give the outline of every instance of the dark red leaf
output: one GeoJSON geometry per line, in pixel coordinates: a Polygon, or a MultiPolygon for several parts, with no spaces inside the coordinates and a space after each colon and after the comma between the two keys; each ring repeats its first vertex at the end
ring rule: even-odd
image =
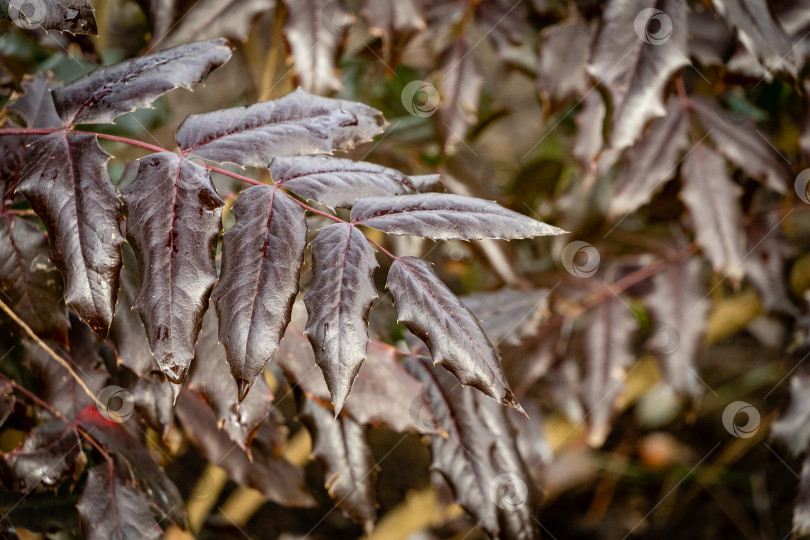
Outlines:
{"type": "Polygon", "coordinates": [[[185,506],[178,490],[153,458],[143,439],[137,437],[128,431],[124,425],[104,418],[95,407],[91,406],[83,410],[77,419],[80,427],[115,457],[116,474],[127,481],[127,485],[132,485],[148,499],[149,503],[157,508],[164,517],[179,525],[184,525],[186,520],[185,506]]]}

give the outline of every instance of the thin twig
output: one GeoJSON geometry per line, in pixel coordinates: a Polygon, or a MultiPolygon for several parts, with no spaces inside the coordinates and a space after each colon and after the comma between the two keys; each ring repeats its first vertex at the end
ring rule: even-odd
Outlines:
{"type": "Polygon", "coordinates": [[[84,391],[95,403],[99,403],[96,397],[74,370],[70,364],[65,359],[60,356],[32,331],[32,329],[11,310],[11,308],[0,299],[0,308],[18,325],[19,325],[32,340],[43,349],[55,360],[66,369],[71,376],[77,381],[79,385],[84,391]]]}

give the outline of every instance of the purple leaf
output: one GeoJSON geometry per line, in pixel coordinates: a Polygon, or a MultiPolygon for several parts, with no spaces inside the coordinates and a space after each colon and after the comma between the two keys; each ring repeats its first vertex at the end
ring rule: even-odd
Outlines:
{"type": "Polygon", "coordinates": [[[591,25],[576,16],[559,23],[544,28],[540,35],[540,52],[538,70],[538,86],[545,99],[558,103],[574,95],[583,95],[587,92],[588,79],[586,65],[590,56],[590,48],[594,33],[591,25]]]}
{"type": "Polygon", "coordinates": [[[0,285],[0,289],[3,293],[3,300],[34,332],[42,337],[51,338],[63,343],[67,341],[68,316],[62,300],[64,294],[61,277],[48,258],[47,242],[44,234],[34,222],[7,214],[0,214],[0,285]]]}
{"type": "MultiPolygon", "coordinates": [[[[397,359],[397,351],[392,346],[370,339],[367,349],[367,357],[360,369],[342,411],[361,424],[382,425],[400,432],[419,430],[409,412],[410,405],[422,392],[422,386],[403,370],[397,359]]],[[[302,330],[306,321],[306,311],[302,302],[297,302],[293,309],[293,318],[273,359],[283,370],[288,379],[300,387],[308,396],[322,403],[329,403],[331,395],[316,365],[312,347],[302,330]]]]}
{"type": "Polygon", "coordinates": [[[184,45],[165,51],[136,58],[96,70],[65,86],[52,91],[56,109],[66,125],[82,123],[107,123],[119,116],[137,109],[149,107],[156,98],[178,87],[190,88],[194,85],[203,81],[212,70],[226,62],[231,56],[232,48],[225,39],[217,39],[184,45]]]}
{"type": "Polygon", "coordinates": [[[341,89],[342,85],[336,73],[335,64],[339,46],[342,40],[342,28],[337,27],[329,19],[328,7],[340,5],[332,0],[284,0],[288,15],[287,21],[284,27],[284,32],[291,49],[297,81],[305,90],[314,94],[325,95],[341,89]]]}
{"type": "Polygon", "coordinates": [[[105,337],[111,324],[118,288],[118,274],[121,266],[120,245],[123,241],[119,226],[121,215],[121,205],[106,169],[106,163],[110,156],[99,147],[94,135],[72,133],[61,131],[37,138],[29,147],[18,187],[46,226],[50,245],[50,259],[65,277],[66,287],[65,301],[100,337],[105,337]]]}
{"type": "Polygon", "coordinates": [[[189,379],[189,387],[198,391],[214,411],[217,419],[217,425],[227,433],[231,440],[249,453],[249,446],[259,427],[269,417],[272,407],[273,394],[261,375],[253,380],[255,388],[244,400],[240,400],[238,385],[230,375],[224,347],[217,340],[217,318],[213,310],[209,309],[205,315],[199,340],[196,345],[194,361],[189,379]]]}
{"type": "Polygon", "coordinates": [[[137,538],[145,540],[156,540],[161,538],[161,530],[154,518],[145,495],[118,477],[111,465],[104,463],[91,468],[81,497],[77,506],[81,517],[82,527],[88,540],[100,540],[137,538]]]}
{"type": "Polygon", "coordinates": [[[344,207],[351,207],[357,199],[378,196],[391,196],[440,190],[442,185],[438,175],[408,176],[397,170],[375,164],[325,156],[278,158],[274,159],[270,166],[273,180],[277,186],[283,186],[305,199],[314,200],[331,208],[344,207]]]}
{"type": "Polygon", "coordinates": [[[616,400],[622,392],[626,370],[633,361],[631,346],[634,333],[639,325],[630,309],[618,297],[612,297],[601,303],[594,311],[585,335],[585,344],[587,356],[587,371],[582,387],[582,398],[590,413],[588,418],[590,427],[589,442],[592,446],[598,447],[604,443],[608,434],[616,400]]]}
{"type": "Polygon", "coordinates": [[[459,298],[463,303],[481,321],[481,325],[489,339],[494,343],[509,345],[519,345],[524,339],[536,334],[541,324],[549,316],[549,299],[550,291],[546,289],[522,290],[505,288],[492,292],[485,292],[466,295],[459,298]]]}
{"type": "MultiPolygon", "coordinates": [[[[37,388],[37,395],[65,417],[72,419],[88,406],[92,406],[94,402],[81,387],[76,380],[63,366],[58,363],[40,346],[31,346],[26,349],[26,360],[39,384],[37,388]]],[[[96,337],[87,325],[71,313],[69,323],[68,344],[47,343],[55,353],[64,359],[95,396],[104,386],[109,374],[102,364],[103,360],[98,350],[96,337]]]]}
{"type": "Polygon", "coordinates": [[[208,298],[217,277],[214,259],[218,235],[221,227],[221,208],[223,204],[214,187],[207,169],[177,154],[159,153],[142,158],[136,179],[123,191],[127,209],[127,238],[134,250],[141,274],[140,286],[133,307],[142,318],[152,350],[162,371],[173,384],[181,386],[194,353],[194,344],[199,333],[203,315],[208,306],[208,298]]]}
{"type": "Polygon", "coordinates": [[[457,195],[428,193],[393,197],[376,197],[361,199],[354,204],[351,214],[353,223],[364,225],[394,234],[408,234],[440,240],[497,238],[510,239],[560,234],[564,231],[505,208],[492,201],[457,195]]]}
{"type": "Polygon", "coordinates": [[[665,114],[663,91],[671,76],[688,63],[686,13],[687,5],[679,0],[610,0],[605,7],[601,26],[594,44],[589,72],[596,82],[606,88],[610,97],[612,112],[608,139],[612,148],[621,149],[631,145],[636,141],[648,121],[665,114]],[[653,18],[658,22],[658,30],[651,32],[653,18]]]}
{"type": "Polygon", "coordinates": [[[653,279],[654,290],[647,298],[648,304],[658,323],[658,328],[652,338],[655,350],[662,358],[664,364],[666,379],[675,391],[698,398],[703,390],[696,371],[696,358],[700,348],[706,328],[709,305],[702,269],[703,264],[701,258],[691,258],[681,263],[673,263],[666,272],[657,274],[653,279]]]}
{"type": "Polygon", "coordinates": [[[753,178],[761,180],[770,188],[780,193],[785,193],[790,183],[788,167],[768,139],[751,124],[732,123],[727,119],[728,115],[714,100],[709,100],[699,97],[690,97],[690,103],[697,117],[706,129],[707,133],[719,152],[753,178]]]}
{"type": "Polygon", "coordinates": [[[332,400],[336,416],[341,410],[365,358],[368,341],[368,317],[372,302],[377,296],[372,274],[378,265],[374,249],[359,230],[350,224],[336,224],[321,229],[312,244],[312,281],[304,299],[308,313],[306,332],[315,354],[316,363],[321,369],[332,396],[332,400]]]}
{"type": "Polygon", "coordinates": [[[532,479],[518,452],[515,441],[516,434],[506,415],[506,411],[478,393],[462,387],[449,375],[434,368],[426,357],[410,356],[405,361],[405,368],[424,385],[427,396],[426,404],[433,412],[436,423],[431,439],[432,468],[438,471],[451,487],[456,500],[493,538],[530,539],[538,537],[532,518],[536,501],[532,479]]]}
{"type": "MultiPolygon", "coordinates": [[[[130,481],[125,484],[134,486],[148,502],[159,510],[162,516],[179,525],[185,524],[186,520],[185,506],[178,490],[152,456],[143,439],[135,436],[122,424],[108,420],[100,415],[96,407],[87,407],[77,418],[80,427],[110,453],[114,457],[115,474],[130,481]]],[[[113,494],[108,491],[107,501],[113,494]]]]}
{"type": "Polygon", "coordinates": [[[22,493],[55,489],[69,476],[80,474],[83,467],[81,460],[83,453],[79,436],[75,429],[61,420],[52,420],[33,429],[27,436],[21,446],[3,454],[0,458],[0,472],[4,483],[9,489],[22,493]]]}
{"type": "Polygon", "coordinates": [[[712,0],[716,9],[736,32],[739,39],[743,44],[762,64],[767,70],[784,72],[795,78],[798,70],[794,56],[791,41],[785,31],[774,18],[767,3],[756,0],[712,0]]]}
{"type": "Polygon", "coordinates": [[[444,150],[448,155],[455,152],[459,144],[464,142],[469,130],[477,121],[477,115],[479,102],[484,79],[480,72],[477,57],[465,39],[461,38],[456,40],[451,46],[447,55],[440,69],[443,76],[440,87],[441,101],[440,116],[445,139],[444,150]]]}
{"type": "Polygon", "coordinates": [[[188,117],[177,131],[176,138],[180,148],[204,158],[246,166],[269,167],[274,157],[327,153],[337,150],[347,150],[369,140],[384,128],[385,122],[380,112],[368,106],[352,102],[314,96],[299,89],[277,100],[258,103],[249,107],[238,107],[188,117]]]}
{"type": "Polygon", "coordinates": [[[289,196],[270,186],[256,186],[243,191],[233,208],[236,224],[224,233],[222,253],[222,273],[211,299],[215,302],[219,321],[219,339],[225,347],[230,370],[237,382],[240,402],[276,349],[289,322],[292,306],[298,290],[298,282],[307,240],[307,226],[304,211],[289,196]]]}
{"type": "MultiPolygon", "coordinates": [[[[22,126],[32,128],[61,128],[61,122],[54,107],[50,92],[51,76],[36,75],[25,77],[22,82],[24,93],[16,98],[7,108],[10,117],[20,117],[15,120],[22,126]]],[[[27,145],[34,140],[37,136],[15,135],[0,136],[0,206],[0,210],[4,209],[5,205],[14,201],[14,197],[28,150],[27,145]]],[[[16,127],[14,123],[9,123],[4,127],[16,127]]]]}
{"type": "Polygon", "coordinates": [[[124,243],[121,248],[123,267],[120,276],[120,287],[115,315],[110,330],[110,336],[114,344],[119,362],[124,365],[138,375],[143,376],[155,369],[159,368],[151,349],[143,323],[138,313],[133,310],[138,291],[139,284],[141,279],[136,258],[132,248],[128,243],[124,243]]]}
{"type": "Polygon", "coordinates": [[[666,116],[655,120],[643,138],[625,152],[625,162],[616,179],[616,186],[610,202],[610,214],[619,215],[633,212],[648,202],[656,192],[660,190],[666,182],[675,176],[681,155],[688,145],[688,120],[676,97],[671,97],[668,104],[666,116]]]}
{"type": "Polygon", "coordinates": [[[409,330],[427,344],[435,363],[449,370],[465,385],[470,385],[503,404],[522,410],[505,379],[498,354],[484,332],[477,318],[438,278],[426,261],[412,257],[400,257],[394,261],[389,272],[387,286],[392,294],[398,318],[409,330]]]}
{"type": "Polygon", "coordinates": [[[347,516],[364,527],[369,534],[373,526],[376,511],[373,486],[376,475],[376,466],[365,438],[365,430],[360,424],[346,417],[335,418],[328,409],[305,397],[299,392],[297,396],[298,406],[298,417],[312,436],[312,455],[324,464],[326,479],[325,486],[330,496],[347,516]]]}
{"type": "Polygon", "coordinates": [[[286,428],[278,424],[279,419],[274,417],[271,425],[265,424],[253,442],[250,457],[231,440],[223,431],[218,428],[216,416],[197,393],[185,389],[179,396],[175,410],[189,438],[199,447],[208,461],[222,467],[235,482],[258,490],[271,501],[290,507],[314,507],[314,501],[306,491],[303,470],[291,464],[281,456],[282,447],[286,442],[286,428]],[[267,430],[279,432],[267,434],[267,430]]]}
{"type": "Polygon", "coordinates": [[[682,170],[683,187],[680,195],[691,215],[697,240],[712,264],[715,271],[723,273],[735,281],[740,281],[744,273],[741,264],[744,253],[742,216],[740,208],[741,187],[731,180],[726,169],[726,164],[722,158],[703,144],[699,143],[686,158],[682,170]]]}

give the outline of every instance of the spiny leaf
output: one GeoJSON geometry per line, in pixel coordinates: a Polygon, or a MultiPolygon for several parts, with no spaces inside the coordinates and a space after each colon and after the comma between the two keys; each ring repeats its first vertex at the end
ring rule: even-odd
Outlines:
{"type": "MultiPolygon", "coordinates": [[[[412,403],[422,392],[422,386],[405,372],[397,359],[396,348],[375,340],[370,340],[367,349],[367,357],[360,369],[342,411],[362,425],[383,425],[399,432],[419,430],[408,410],[412,403]]],[[[331,395],[316,365],[312,347],[303,332],[306,321],[306,311],[303,302],[295,302],[292,320],[273,359],[283,369],[286,377],[300,387],[307,396],[323,403],[329,403],[331,395]]]]}
{"type": "Polygon", "coordinates": [[[606,112],[605,101],[599,92],[593,91],[586,94],[582,101],[582,106],[576,117],[577,132],[572,151],[574,157],[587,168],[591,167],[593,162],[602,150],[605,144],[603,129],[606,112]]]}
{"type": "Polygon", "coordinates": [[[654,290],[647,298],[648,304],[658,323],[658,328],[652,338],[657,353],[663,357],[666,377],[669,383],[676,391],[698,398],[703,390],[696,371],[696,359],[706,327],[709,303],[706,299],[706,289],[703,279],[701,259],[693,258],[680,263],[673,263],[667,271],[656,275],[653,279],[654,290]]]}
{"type": "Polygon", "coordinates": [[[317,364],[322,370],[331,394],[336,416],[340,412],[366,355],[368,340],[368,317],[372,302],[377,296],[372,276],[377,264],[375,251],[360,231],[350,224],[336,224],[321,229],[312,244],[313,278],[308,291],[304,298],[308,313],[306,333],[312,344],[317,364]]]}
{"type": "MultiPolygon", "coordinates": [[[[52,81],[50,75],[37,75],[33,76],[27,75],[22,82],[24,93],[20,96],[12,96],[13,102],[6,109],[14,120],[22,126],[32,128],[57,128],[61,126],[61,121],[55,110],[50,91],[52,81]]],[[[37,136],[15,135],[0,136],[0,206],[0,210],[13,201],[28,150],[27,145],[37,136]]],[[[9,123],[4,127],[15,127],[16,123],[9,123]]]]}
{"type": "Polygon", "coordinates": [[[181,149],[215,161],[235,163],[244,166],[269,167],[274,157],[329,153],[336,149],[346,150],[369,140],[384,128],[385,122],[380,112],[368,106],[348,101],[317,97],[299,89],[277,100],[259,103],[248,107],[237,107],[188,117],[177,130],[176,139],[181,149]]]}
{"type": "Polygon", "coordinates": [[[398,318],[409,330],[426,343],[436,363],[451,371],[463,385],[470,385],[503,404],[523,411],[508,385],[502,370],[499,356],[487,337],[474,314],[440,281],[427,262],[413,257],[400,257],[394,261],[389,272],[387,286],[392,294],[398,318]]]}
{"type": "Polygon", "coordinates": [[[550,291],[546,289],[522,290],[506,288],[491,292],[485,292],[466,295],[460,298],[464,305],[482,321],[481,325],[489,339],[493,342],[509,345],[519,345],[523,339],[536,334],[537,330],[542,322],[548,317],[549,299],[550,291]]]}
{"type": "Polygon", "coordinates": [[[478,63],[478,59],[465,39],[459,38],[452,44],[440,70],[443,75],[440,86],[440,93],[442,98],[440,112],[445,141],[444,148],[446,153],[451,154],[455,152],[459,144],[463,143],[470,128],[477,120],[477,114],[483,81],[478,63]]]}
{"type": "Polygon", "coordinates": [[[364,526],[367,533],[371,532],[376,513],[373,486],[375,478],[375,464],[365,437],[365,431],[362,426],[349,418],[343,417],[334,418],[330,411],[313,401],[305,398],[299,391],[297,397],[299,419],[306,427],[312,437],[312,455],[324,464],[326,477],[325,486],[330,496],[351,519],[364,526]]]}
{"type": "Polygon", "coordinates": [[[194,361],[189,378],[189,387],[197,390],[215,412],[218,424],[234,442],[249,453],[249,446],[259,427],[268,417],[272,408],[273,394],[261,375],[255,379],[255,389],[245,397],[239,395],[238,383],[230,376],[224,347],[217,340],[217,318],[213,310],[209,308],[204,317],[200,338],[196,345],[194,361]]]}
{"type": "Polygon", "coordinates": [[[664,115],[663,91],[670,77],[682,67],[688,64],[686,13],[687,5],[679,0],[609,0],[604,10],[602,24],[594,45],[589,72],[596,81],[607,89],[611,102],[612,110],[609,139],[612,148],[621,149],[633,144],[649,120],[664,115]],[[660,29],[653,34],[646,25],[633,32],[636,22],[645,8],[650,16],[646,23],[650,24],[655,10],[663,11],[663,15],[657,15],[660,29]],[[671,33],[665,36],[668,29],[671,33]]]}
{"type": "Polygon", "coordinates": [[[706,256],[711,260],[715,271],[724,273],[733,280],[739,281],[743,274],[741,263],[744,255],[743,251],[742,218],[740,207],[741,188],[729,178],[724,160],[700,142],[686,158],[682,171],[683,186],[680,195],[692,217],[697,241],[705,251],[706,256]]]}
{"type": "Polygon", "coordinates": [[[100,337],[105,337],[111,324],[118,288],[118,274],[121,266],[120,245],[123,241],[119,226],[121,206],[106,169],[106,163],[110,156],[99,147],[94,135],[72,133],[61,131],[38,138],[30,145],[18,187],[47,228],[50,247],[50,259],[65,277],[66,287],[65,301],[100,337]]]}
{"type": "Polygon", "coordinates": [[[174,0],[166,1],[156,1],[152,0],[152,9],[148,10],[153,29],[152,42],[153,47],[164,48],[196,40],[218,37],[225,37],[245,41],[248,35],[252,21],[260,14],[273,8],[275,4],[274,0],[201,0],[195,3],[192,8],[181,14],[174,9],[174,0]]]}
{"type": "Polygon", "coordinates": [[[688,118],[684,113],[677,98],[671,97],[668,104],[666,116],[655,120],[643,138],[625,152],[625,162],[616,179],[616,187],[610,202],[610,214],[619,215],[633,212],[648,202],[657,191],[661,189],[666,182],[675,176],[679,160],[688,143],[688,118]]]}
{"type": "Polygon", "coordinates": [[[638,324],[633,314],[619,298],[612,297],[600,304],[595,310],[586,331],[587,372],[582,387],[582,398],[589,411],[589,442],[592,446],[599,447],[605,442],[610,428],[610,422],[616,401],[623,389],[626,370],[632,362],[631,340],[638,324]]]}
{"type": "Polygon", "coordinates": [[[93,9],[87,0],[39,0],[35,1],[5,0],[0,0],[0,16],[8,19],[21,28],[32,29],[54,30],[74,34],[86,34],[97,35],[96,21],[93,9]]]}
{"type": "MultiPolygon", "coordinates": [[[[332,26],[332,21],[328,21],[328,12],[324,10],[330,5],[330,0],[283,0],[289,14],[287,22],[284,26],[284,32],[291,50],[298,82],[307,91],[316,94],[327,94],[341,89],[342,85],[335,72],[335,61],[339,45],[342,40],[342,28],[332,26]]],[[[332,3],[334,7],[339,3],[332,3]]]]}
{"type": "Polygon", "coordinates": [[[66,125],[81,123],[103,123],[110,122],[122,114],[141,108],[149,107],[157,97],[179,87],[189,88],[205,79],[212,70],[226,62],[231,56],[232,48],[225,39],[217,39],[184,45],[165,51],[136,58],[107,67],[98,69],[65,86],[52,91],[55,105],[59,115],[66,125]]]}
{"type": "Polygon", "coordinates": [[[281,454],[282,447],[286,442],[286,428],[279,424],[279,418],[273,417],[271,425],[263,424],[251,447],[251,460],[242,449],[238,448],[224,432],[218,428],[216,416],[197,393],[184,389],[178,398],[175,411],[189,438],[199,447],[208,461],[222,467],[235,482],[258,490],[268,499],[284,506],[305,508],[314,506],[314,501],[306,491],[303,470],[289,463],[281,454]]]}
{"type": "Polygon", "coordinates": [[[154,371],[143,376],[138,376],[133,384],[128,385],[127,389],[131,393],[136,411],[142,420],[149,426],[156,430],[161,437],[165,438],[174,422],[173,402],[174,398],[171,384],[160,371],[154,371]]]}
{"type": "Polygon", "coordinates": [[[716,103],[700,97],[690,97],[690,104],[696,116],[706,129],[708,137],[714,144],[719,152],[753,178],[761,180],[770,188],[780,193],[785,193],[790,183],[788,168],[784,160],[777,152],[769,141],[751,123],[732,123],[727,118],[728,114],[716,103]]]}
{"type": "Polygon", "coordinates": [[[540,50],[538,70],[538,85],[545,99],[558,103],[571,96],[584,94],[587,89],[588,80],[586,65],[590,55],[590,47],[594,33],[591,26],[576,16],[544,28],[540,35],[540,50]]]}
{"type": "Polygon", "coordinates": [[[127,208],[127,237],[135,252],[141,275],[139,290],[133,307],[140,315],[146,328],[151,348],[161,369],[174,385],[182,384],[194,353],[194,346],[208,302],[208,298],[217,276],[214,260],[217,240],[221,224],[221,208],[223,204],[214,187],[207,169],[174,153],[158,153],[142,158],[136,178],[123,192],[127,208]]]}
{"type": "Polygon", "coordinates": [[[525,4],[501,0],[489,1],[476,4],[476,18],[479,27],[485,31],[500,60],[507,66],[522,71],[532,78],[537,75],[536,69],[538,64],[535,39],[536,31],[529,21],[529,7],[525,4]]]}
{"type": "Polygon", "coordinates": [[[562,230],[507,209],[491,201],[457,195],[428,193],[390,197],[373,197],[357,200],[351,211],[352,222],[395,234],[410,234],[439,240],[501,238],[510,239],[559,234],[564,234],[562,230]]]}
{"type": "Polygon", "coordinates": [[[788,261],[796,255],[796,250],[784,233],[782,227],[783,223],[775,213],[763,213],[752,218],[747,228],[747,234],[748,238],[745,257],[742,264],[745,275],[758,291],[762,300],[763,307],[767,310],[774,310],[795,316],[798,312],[788,296],[784,276],[788,261]]]}
{"type": "Polygon", "coordinates": [[[370,34],[381,37],[383,45],[383,50],[386,61],[390,62],[413,34],[426,28],[423,12],[423,4],[421,0],[368,0],[363,3],[361,10],[364,17],[368,22],[370,34]]]}
{"type": "Polygon", "coordinates": [[[442,186],[438,175],[408,176],[397,170],[375,164],[325,156],[313,156],[309,157],[275,158],[270,166],[272,177],[276,185],[285,187],[303,198],[313,200],[332,208],[343,207],[351,207],[357,199],[378,196],[392,196],[405,194],[440,190],[442,186]]]}
{"type": "Polygon", "coordinates": [[[63,294],[62,279],[58,272],[48,259],[47,243],[44,233],[33,222],[8,214],[0,214],[0,277],[0,291],[3,295],[3,299],[22,320],[37,334],[43,337],[49,337],[63,343],[67,341],[68,316],[62,300],[63,294]]]}
{"type": "Polygon", "coordinates": [[[22,445],[0,456],[0,473],[4,483],[9,489],[22,493],[27,493],[37,490],[56,489],[68,476],[80,474],[83,466],[79,458],[83,455],[79,436],[75,429],[61,420],[52,420],[33,429],[27,436],[22,445]]]}
{"type": "Polygon", "coordinates": [[[429,359],[410,355],[405,361],[405,369],[424,385],[427,396],[427,404],[433,412],[436,420],[436,429],[431,435],[432,468],[438,471],[451,487],[457,502],[479,522],[492,538],[527,539],[538,538],[532,517],[536,502],[533,482],[515,444],[515,431],[507,419],[505,410],[476,392],[460,387],[452,377],[431,366],[429,359]]]}
{"type": "Polygon", "coordinates": [[[741,42],[763,65],[767,70],[785,72],[793,77],[797,77],[797,68],[790,39],[784,30],[774,18],[770,11],[768,3],[755,0],[712,0],[715,8],[736,31],[741,42]]]}
{"type": "Polygon", "coordinates": [[[110,464],[104,463],[91,468],[78,507],[84,532],[89,540],[101,540],[138,538],[146,540],[156,540],[161,538],[161,530],[156,522],[145,495],[118,477],[110,464]]]}
{"type": "Polygon", "coordinates": [[[242,192],[233,209],[237,223],[224,233],[221,276],[212,297],[219,317],[219,339],[225,347],[231,372],[236,380],[241,401],[276,349],[289,322],[292,306],[298,290],[298,282],[306,245],[307,226],[304,212],[289,196],[270,186],[254,186],[242,192]]]}

